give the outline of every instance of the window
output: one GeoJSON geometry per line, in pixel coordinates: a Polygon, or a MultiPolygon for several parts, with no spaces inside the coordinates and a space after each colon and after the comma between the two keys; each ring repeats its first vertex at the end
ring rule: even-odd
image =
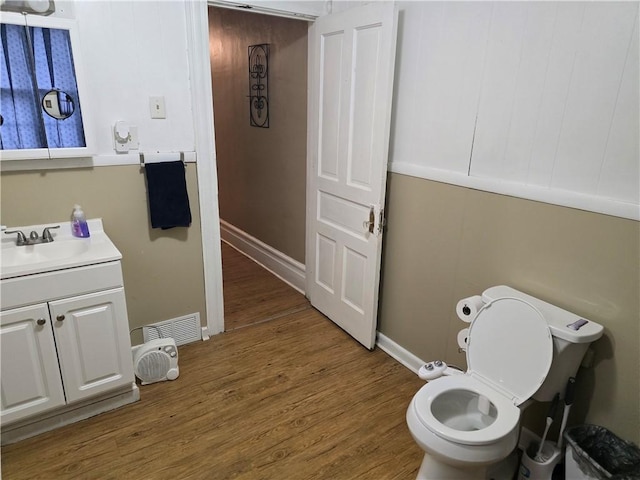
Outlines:
{"type": "Polygon", "coordinates": [[[83,117],[85,100],[80,100],[80,80],[77,51],[73,48],[74,38],[73,22],[65,20],[26,16],[26,23],[20,14],[12,24],[8,14],[3,14],[3,22],[0,26],[0,148],[4,159],[69,157],[89,155],[86,127],[83,117]]]}

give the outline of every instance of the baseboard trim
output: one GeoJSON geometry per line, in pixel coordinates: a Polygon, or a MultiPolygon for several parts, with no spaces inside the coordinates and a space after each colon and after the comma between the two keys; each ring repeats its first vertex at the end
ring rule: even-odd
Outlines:
{"type": "Polygon", "coordinates": [[[203,326],[201,329],[202,341],[208,341],[210,338],[207,327],[203,326]]]}
{"type": "Polygon", "coordinates": [[[421,359],[404,348],[380,332],[377,332],[377,336],[376,345],[382,350],[414,373],[417,374],[420,367],[426,363],[426,362],[421,359]]]}
{"type": "Polygon", "coordinates": [[[220,229],[221,239],[226,243],[263,267],[304,295],[306,279],[305,265],[295,260],[236,227],[223,220],[220,220],[220,229]]]}

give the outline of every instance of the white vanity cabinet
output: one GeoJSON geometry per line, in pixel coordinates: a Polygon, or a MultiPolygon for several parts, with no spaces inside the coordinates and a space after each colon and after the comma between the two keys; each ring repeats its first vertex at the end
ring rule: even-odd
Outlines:
{"type": "Polygon", "coordinates": [[[47,245],[29,250],[16,250],[27,248],[4,245],[2,260],[31,256],[33,263],[14,267],[9,260],[3,265],[0,283],[0,367],[2,444],[9,443],[139,400],[139,394],[133,371],[128,319],[120,258],[120,254],[103,232],[101,222],[91,221],[91,239],[75,239],[61,228],[61,235],[50,246],[64,252],[74,252],[71,260],[52,260],[47,245]]]}
{"type": "Polygon", "coordinates": [[[134,381],[132,365],[125,298],[123,288],[117,288],[4,311],[0,313],[1,370],[2,398],[0,418],[3,425],[64,405],[87,399],[129,385],[134,381]]]}

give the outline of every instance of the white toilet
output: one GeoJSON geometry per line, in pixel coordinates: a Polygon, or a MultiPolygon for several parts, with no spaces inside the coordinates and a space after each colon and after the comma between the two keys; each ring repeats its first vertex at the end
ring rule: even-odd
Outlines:
{"type": "Polygon", "coordinates": [[[602,326],[506,286],[488,288],[482,295],[483,306],[472,321],[468,334],[466,351],[468,370],[464,373],[446,369],[443,375],[429,382],[418,391],[411,401],[406,416],[409,429],[414,439],[426,452],[417,479],[485,479],[489,468],[507,457],[517,446],[521,411],[532,398],[539,401],[550,401],[557,392],[562,398],[568,378],[575,375],[589,344],[602,336],[602,326]]]}

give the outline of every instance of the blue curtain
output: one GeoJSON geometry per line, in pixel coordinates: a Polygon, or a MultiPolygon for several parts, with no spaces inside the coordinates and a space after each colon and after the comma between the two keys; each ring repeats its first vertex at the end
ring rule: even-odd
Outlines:
{"type": "Polygon", "coordinates": [[[82,147],[86,146],[69,34],[67,30],[1,24],[0,39],[2,44],[0,109],[3,121],[0,131],[1,148],[7,149],[82,147]],[[51,90],[56,90],[58,97],[69,105],[73,104],[74,112],[68,119],[56,119],[43,112],[42,105],[43,96],[51,90]]]}
{"type": "Polygon", "coordinates": [[[2,57],[0,63],[1,72],[0,111],[2,118],[2,126],[0,126],[0,137],[3,149],[47,148],[47,144],[40,106],[37,100],[36,87],[32,73],[32,64],[29,52],[29,44],[25,27],[17,25],[1,24],[0,35],[2,57]]]}

